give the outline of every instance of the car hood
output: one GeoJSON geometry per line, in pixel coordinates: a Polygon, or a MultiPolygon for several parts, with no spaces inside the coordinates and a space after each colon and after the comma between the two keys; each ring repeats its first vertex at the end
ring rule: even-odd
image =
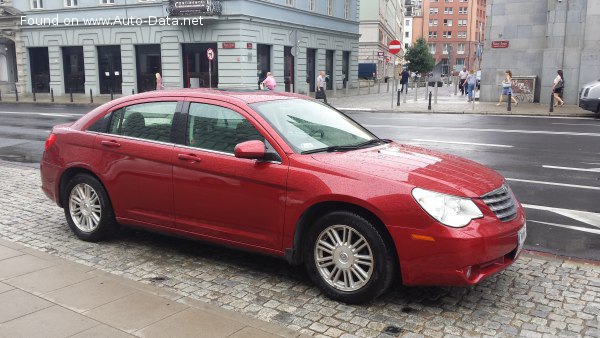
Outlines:
{"type": "Polygon", "coordinates": [[[407,183],[416,187],[459,196],[472,197],[479,197],[501,186],[505,179],[492,169],[472,161],[452,155],[441,153],[418,147],[398,144],[393,142],[382,146],[345,152],[312,154],[313,159],[335,167],[358,172],[390,180],[407,183]]]}

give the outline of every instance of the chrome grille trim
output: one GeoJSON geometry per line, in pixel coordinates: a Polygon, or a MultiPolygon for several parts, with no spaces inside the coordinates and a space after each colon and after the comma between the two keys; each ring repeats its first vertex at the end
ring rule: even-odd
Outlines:
{"type": "Polygon", "coordinates": [[[516,218],[517,214],[517,205],[514,196],[510,190],[507,185],[502,185],[501,187],[490,192],[480,197],[495,215],[503,222],[508,222],[516,218]]]}

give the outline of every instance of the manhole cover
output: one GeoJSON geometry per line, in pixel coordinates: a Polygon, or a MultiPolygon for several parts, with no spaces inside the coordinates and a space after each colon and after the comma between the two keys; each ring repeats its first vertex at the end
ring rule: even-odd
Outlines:
{"type": "Polygon", "coordinates": [[[389,335],[395,336],[399,336],[399,335],[403,330],[400,328],[396,326],[387,326],[382,332],[389,335]]]}

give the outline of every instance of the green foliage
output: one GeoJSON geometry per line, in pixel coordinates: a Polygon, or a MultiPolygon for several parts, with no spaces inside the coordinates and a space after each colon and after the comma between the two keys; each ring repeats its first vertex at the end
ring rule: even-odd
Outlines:
{"type": "Polygon", "coordinates": [[[422,38],[417,40],[413,47],[409,48],[405,53],[404,58],[408,63],[408,67],[412,72],[424,74],[432,71],[435,65],[435,61],[433,57],[429,51],[425,40],[422,38]]]}

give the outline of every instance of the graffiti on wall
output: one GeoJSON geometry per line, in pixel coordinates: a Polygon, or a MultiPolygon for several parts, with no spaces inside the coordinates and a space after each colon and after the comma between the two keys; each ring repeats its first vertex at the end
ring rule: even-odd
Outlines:
{"type": "Polygon", "coordinates": [[[516,76],[512,78],[512,95],[520,102],[526,102],[533,103],[535,98],[536,78],[535,76],[524,76],[522,77],[516,76]]]}

